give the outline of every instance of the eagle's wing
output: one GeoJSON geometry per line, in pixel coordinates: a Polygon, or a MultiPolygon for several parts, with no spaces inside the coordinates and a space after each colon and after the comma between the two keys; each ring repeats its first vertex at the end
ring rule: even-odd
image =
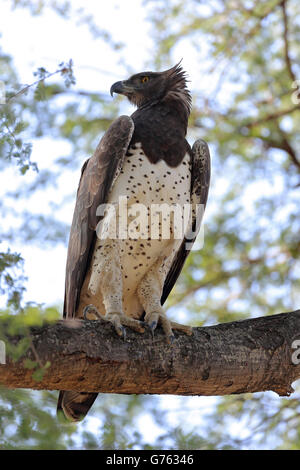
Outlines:
{"type": "Polygon", "coordinates": [[[191,202],[193,206],[191,225],[191,229],[194,233],[193,237],[186,236],[181,245],[173,261],[165,281],[161,301],[162,306],[170,294],[170,293],[176,281],[180,274],[186,259],[196,238],[199,231],[208,196],[211,169],[209,148],[206,142],[199,138],[193,145],[191,153],[191,202]],[[196,212],[196,204],[201,205],[197,213],[196,212]]]}
{"type": "Polygon", "coordinates": [[[95,244],[95,230],[100,218],[96,213],[98,206],[107,202],[108,194],[122,168],[123,163],[134,129],[133,120],[128,116],[121,116],[113,122],[100,141],[92,157],[84,163],[78,188],[75,208],[70,233],[67,258],[65,286],[65,296],[63,313],[64,317],[73,317],[78,305],[80,293],[88,267],[89,261],[95,244]]]}

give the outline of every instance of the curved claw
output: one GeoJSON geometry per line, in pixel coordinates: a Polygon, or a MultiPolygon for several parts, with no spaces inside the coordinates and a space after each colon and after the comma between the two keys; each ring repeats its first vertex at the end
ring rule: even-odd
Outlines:
{"type": "Polygon", "coordinates": [[[175,335],[173,334],[168,336],[167,335],[167,340],[168,344],[173,345],[173,344],[175,340],[175,335]]]}
{"type": "Polygon", "coordinates": [[[124,326],[121,326],[122,336],[123,340],[126,341],[126,330],[124,326]]]}
{"type": "Polygon", "coordinates": [[[126,331],[125,327],[121,324],[119,320],[114,319],[110,321],[113,324],[117,334],[118,334],[119,338],[120,336],[125,342],[126,340],[126,331]]]}
{"type": "Polygon", "coordinates": [[[89,305],[87,306],[83,309],[83,316],[84,320],[88,320],[87,315],[88,309],[89,311],[90,306],[89,305]]]}
{"type": "Polygon", "coordinates": [[[99,312],[97,310],[94,306],[95,305],[89,304],[83,310],[83,316],[84,320],[90,321],[89,320],[87,317],[88,313],[92,313],[98,317],[99,319],[100,317],[99,312]],[[89,310],[92,310],[92,312],[89,312],[89,310]]]}
{"type": "Polygon", "coordinates": [[[150,323],[149,323],[145,321],[142,321],[140,322],[145,329],[150,331],[152,338],[153,340],[154,338],[154,332],[157,326],[157,321],[153,321],[150,323]]]}
{"type": "Polygon", "coordinates": [[[152,331],[154,331],[156,329],[157,325],[157,321],[152,321],[150,325],[149,326],[152,331]]]}
{"type": "Polygon", "coordinates": [[[152,337],[153,341],[154,339],[154,332],[157,326],[157,321],[152,321],[150,325],[149,326],[152,337]]]}
{"type": "Polygon", "coordinates": [[[146,313],[144,325],[146,322],[147,328],[150,330],[153,340],[154,336],[154,332],[158,324],[161,326],[165,334],[166,340],[168,344],[172,345],[174,342],[176,337],[175,336],[173,330],[177,330],[188,335],[192,335],[192,329],[190,326],[184,325],[168,320],[165,313],[162,311],[157,310],[146,313]]]}

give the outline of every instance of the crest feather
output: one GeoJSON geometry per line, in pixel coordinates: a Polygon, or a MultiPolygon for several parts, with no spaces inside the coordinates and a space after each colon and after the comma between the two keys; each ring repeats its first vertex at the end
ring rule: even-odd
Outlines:
{"type": "Polygon", "coordinates": [[[188,115],[190,114],[192,103],[191,95],[187,87],[187,81],[188,83],[187,74],[183,69],[181,64],[182,58],[176,65],[167,70],[161,73],[167,78],[168,84],[168,90],[166,95],[166,99],[176,99],[181,101],[188,115]]]}

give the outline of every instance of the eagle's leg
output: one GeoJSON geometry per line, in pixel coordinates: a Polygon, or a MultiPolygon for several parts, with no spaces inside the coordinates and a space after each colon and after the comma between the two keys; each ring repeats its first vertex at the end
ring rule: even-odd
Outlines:
{"type": "Polygon", "coordinates": [[[164,330],[168,343],[172,343],[174,339],[173,329],[181,331],[189,335],[192,335],[192,328],[189,326],[170,321],[167,317],[161,305],[161,298],[165,273],[165,263],[160,258],[146,274],[138,286],[137,293],[140,301],[145,311],[145,321],[149,326],[153,334],[157,324],[160,324],[164,330]]]}
{"type": "Polygon", "coordinates": [[[127,326],[134,330],[142,333],[144,330],[143,324],[139,321],[125,315],[123,311],[122,298],[123,293],[122,284],[122,277],[120,257],[120,245],[121,241],[116,239],[105,239],[95,254],[92,264],[92,273],[89,284],[89,289],[93,295],[101,294],[105,310],[105,315],[101,315],[93,305],[88,305],[84,310],[84,316],[86,319],[88,314],[93,314],[97,317],[109,322],[113,324],[118,335],[125,337],[125,331],[124,326],[127,326]]]}

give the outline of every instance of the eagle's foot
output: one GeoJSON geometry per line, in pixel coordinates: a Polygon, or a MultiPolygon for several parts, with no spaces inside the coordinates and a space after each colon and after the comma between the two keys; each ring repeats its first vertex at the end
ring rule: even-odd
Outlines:
{"type": "Polygon", "coordinates": [[[145,331],[143,324],[139,321],[127,316],[122,312],[110,312],[105,315],[104,320],[110,322],[114,325],[116,331],[119,336],[123,337],[124,341],[126,338],[126,331],[124,327],[126,326],[133,330],[137,332],[142,333],[145,331]]]}
{"type": "Polygon", "coordinates": [[[173,322],[169,320],[164,312],[158,311],[148,312],[145,316],[145,322],[149,327],[153,338],[154,336],[154,331],[157,327],[157,323],[161,325],[166,336],[167,342],[168,344],[172,344],[174,342],[175,338],[173,330],[177,330],[182,332],[188,335],[192,335],[192,327],[185,325],[180,324],[176,322],[173,322]]]}
{"type": "Polygon", "coordinates": [[[126,338],[126,331],[124,327],[126,326],[137,332],[142,333],[145,331],[143,324],[139,321],[127,316],[122,312],[110,312],[105,315],[100,314],[96,307],[89,305],[84,308],[83,315],[84,319],[89,320],[91,316],[95,317],[92,319],[100,319],[104,321],[109,322],[113,325],[117,334],[125,340],[126,338]]]}

